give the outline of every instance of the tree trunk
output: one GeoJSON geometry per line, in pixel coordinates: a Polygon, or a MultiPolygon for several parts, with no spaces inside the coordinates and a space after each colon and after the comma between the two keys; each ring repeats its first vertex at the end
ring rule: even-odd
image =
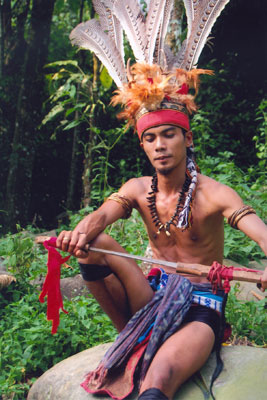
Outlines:
{"type": "MultiPolygon", "coordinates": [[[[89,205],[91,201],[91,187],[92,171],[93,159],[92,154],[93,156],[93,148],[95,144],[95,134],[92,128],[95,126],[94,119],[94,112],[91,112],[89,119],[89,138],[87,144],[85,148],[84,165],[84,169],[82,178],[83,184],[83,193],[82,204],[84,208],[89,205]]],[[[97,59],[95,55],[93,55],[93,75],[92,96],[92,100],[95,105],[95,101],[94,97],[97,92],[98,70],[98,63],[97,59]]]]}
{"type": "MultiPolygon", "coordinates": [[[[68,190],[66,204],[67,210],[71,210],[75,209],[76,202],[75,201],[76,194],[77,176],[78,160],[79,144],[79,140],[80,126],[76,126],[73,131],[72,153],[71,158],[70,173],[69,177],[68,190]]],[[[79,16],[79,23],[82,22],[83,18],[84,4],[84,0],[81,1],[79,16]]],[[[79,84],[77,88],[77,93],[76,102],[79,102],[80,93],[80,89],[81,85],[79,84]]],[[[83,65],[84,59],[84,52],[80,52],[79,55],[80,60],[80,64],[83,65]]],[[[78,120],[80,116],[80,111],[76,110],[75,115],[75,120],[78,120]]]]}
{"type": "MultiPolygon", "coordinates": [[[[66,204],[67,210],[73,210],[75,207],[75,199],[77,179],[77,165],[78,161],[77,158],[79,150],[79,136],[80,126],[78,126],[74,128],[73,133],[72,150],[70,170],[69,178],[68,183],[68,188],[66,204]]],[[[77,88],[77,95],[76,100],[78,104],[79,101],[79,95],[80,85],[78,85],[77,88]]],[[[75,120],[78,120],[80,115],[80,111],[76,110],[75,115],[75,120]]]]}
{"type": "Polygon", "coordinates": [[[30,201],[31,185],[33,163],[35,155],[35,147],[38,134],[38,127],[41,121],[40,111],[42,106],[44,86],[43,77],[43,66],[46,62],[48,46],[50,34],[50,28],[55,0],[47,0],[45,3],[41,0],[33,0],[30,27],[29,38],[23,62],[23,67],[20,88],[17,98],[14,133],[12,143],[12,149],[9,161],[9,170],[7,182],[6,197],[7,225],[9,229],[13,230],[17,222],[24,225],[28,222],[28,213],[30,201]]]}

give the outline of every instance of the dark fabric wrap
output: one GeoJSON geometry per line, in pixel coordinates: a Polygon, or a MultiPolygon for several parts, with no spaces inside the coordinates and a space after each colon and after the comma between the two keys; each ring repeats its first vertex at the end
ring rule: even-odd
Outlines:
{"type": "Polygon", "coordinates": [[[92,281],[96,281],[102,279],[103,279],[113,273],[109,266],[93,264],[85,264],[79,263],[80,271],[82,276],[84,280],[89,282],[92,281]]]}

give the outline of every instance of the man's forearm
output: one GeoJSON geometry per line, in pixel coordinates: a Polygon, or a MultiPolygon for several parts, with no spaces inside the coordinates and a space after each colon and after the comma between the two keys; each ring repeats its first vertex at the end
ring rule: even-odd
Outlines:
{"type": "Polygon", "coordinates": [[[97,210],[84,218],[75,228],[73,231],[73,234],[85,234],[86,236],[87,241],[89,242],[95,238],[99,233],[103,232],[107,225],[108,225],[106,215],[98,210],[97,210]]]}
{"type": "Polygon", "coordinates": [[[109,201],[104,203],[100,208],[84,218],[78,224],[73,231],[62,231],[59,235],[57,239],[57,247],[74,255],[80,257],[85,256],[86,253],[82,255],[84,246],[88,243],[95,239],[106,227],[114,222],[123,216],[125,211],[121,205],[113,201],[109,201]]]}

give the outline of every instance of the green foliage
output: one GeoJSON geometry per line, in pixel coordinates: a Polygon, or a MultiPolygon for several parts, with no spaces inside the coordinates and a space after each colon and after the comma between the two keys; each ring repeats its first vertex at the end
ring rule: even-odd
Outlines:
{"type": "Polygon", "coordinates": [[[267,298],[256,302],[252,301],[243,302],[237,299],[236,295],[239,291],[240,284],[237,283],[228,295],[228,299],[226,309],[226,319],[228,323],[232,326],[232,334],[238,337],[246,337],[250,341],[255,344],[261,346],[267,343],[267,315],[266,311],[267,303],[267,298]]]}
{"type": "Polygon", "coordinates": [[[88,170],[89,177],[91,184],[91,196],[92,204],[100,205],[103,201],[110,193],[113,189],[113,184],[112,187],[109,183],[110,170],[116,168],[110,160],[111,158],[111,153],[113,149],[120,140],[125,131],[123,128],[119,128],[111,129],[103,131],[103,130],[97,128],[93,128],[93,130],[96,135],[97,140],[95,145],[90,148],[93,153],[93,161],[91,171],[88,170]]]}
{"type": "MultiPolygon", "coordinates": [[[[245,203],[252,206],[263,220],[267,220],[267,207],[266,205],[267,195],[263,185],[266,180],[266,172],[262,169],[262,165],[259,167],[249,167],[246,172],[236,165],[234,153],[229,151],[218,151],[217,142],[213,136],[211,129],[210,120],[206,112],[201,111],[193,118],[192,125],[192,129],[195,134],[194,140],[197,162],[202,173],[232,188],[238,193],[245,203]],[[208,149],[213,149],[213,155],[207,155],[208,149]]],[[[262,251],[256,243],[252,241],[241,232],[234,230],[227,224],[225,224],[225,236],[224,257],[229,258],[242,264],[247,265],[250,260],[259,260],[264,256],[262,251]]],[[[259,114],[260,116],[262,112],[265,116],[264,101],[259,108],[259,114]]],[[[266,129],[264,120],[262,123],[262,129],[266,129]]],[[[262,136],[258,139],[262,141],[262,136]]],[[[260,161],[265,162],[264,158],[260,161]]],[[[262,119],[259,115],[260,121],[262,119]]],[[[262,149],[261,145],[258,146],[262,149]]]]}
{"type": "MultiPolygon", "coordinates": [[[[198,134],[199,129],[197,125],[199,114],[201,120],[204,116],[207,121],[206,126],[210,135],[208,140],[202,135],[196,139],[201,140],[204,138],[206,154],[213,156],[215,152],[220,151],[222,152],[231,150],[234,155],[236,165],[246,169],[257,162],[256,156],[252,142],[254,136],[258,129],[258,126],[263,110],[259,111],[259,106],[263,96],[260,89],[251,100],[252,91],[246,88],[240,74],[235,73],[240,69],[237,63],[236,54],[227,54],[227,62],[220,63],[215,59],[209,60],[205,67],[215,71],[215,77],[205,76],[201,79],[202,83],[197,99],[200,109],[194,118],[196,123],[193,123],[192,131],[198,134]]],[[[264,99],[261,107],[264,108],[264,99]]]]}
{"type": "MultiPolygon", "coordinates": [[[[7,235],[0,240],[0,255],[3,259],[3,264],[7,268],[8,272],[15,276],[18,281],[32,281],[38,278],[42,278],[46,275],[47,269],[46,265],[47,259],[47,251],[41,246],[34,244],[34,236],[31,232],[24,230],[17,224],[18,233],[11,235],[7,235]]],[[[62,277],[67,277],[78,272],[77,263],[71,259],[69,263],[71,267],[70,269],[64,268],[62,270],[62,277]]]]}
{"type": "Polygon", "coordinates": [[[110,169],[115,168],[110,162],[110,154],[125,132],[124,128],[120,128],[106,129],[98,126],[103,124],[103,115],[107,114],[106,109],[107,107],[101,98],[111,87],[112,81],[105,68],[101,66],[100,79],[100,84],[96,89],[96,85],[92,83],[93,79],[92,74],[85,74],[79,66],[77,61],[67,60],[48,64],[46,68],[56,68],[57,72],[47,75],[50,91],[52,92],[48,100],[50,104],[54,105],[42,121],[43,126],[55,120],[57,123],[53,138],[57,132],[69,131],[71,135],[76,127],[86,132],[86,135],[79,134],[78,142],[83,155],[84,162],[83,183],[85,192],[88,185],[90,188],[90,201],[98,206],[111,190],[108,183],[108,174],[110,169]]]}
{"type": "MultiPolygon", "coordinates": [[[[29,283],[34,279],[44,277],[46,273],[47,252],[40,246],[35,245],[32,233],[21,230],[15,235],[8,235],[0,240],[0,254],[10,273],[14,273],[18,281],[0,291],[0,351],[1,355],[0,364],[1,373],[0,378],[0,386],[3,394],[15,400],[25,398],[33,377],[37,377],[53,365],[65,358],[99,343],[112,341],[117,333],[109,319],[102,311],[94,299],[90,296],[86,297],[82,296],[76,298],[71,301],[64,299],[64,308],[68,311],[68,315],[60,313],[60,324],[57,335],[51,335],[51,321],[46,321],[46,304],[41,304],[38,299],[39,292],[34,285],[29,283]]],[[[78,274],[78,266],[74,258],[69,262],[74,264],[73,270],[62,268],[62,277],[78,274]]]]}
{"type": "MultiPolygon", "coordinates": [[[[60,68],[57,72],[49,74],[46,76],[51,94],[48,100],[53,104],[56,104],[54,106],[43,119],[42,124],[44,125],[51,121],[56,117],[61,116],[60,122],[56,129],[69,130],[79,125],[83,122],[87,122],[87,114],[90,114],[96,106],[92,101],[92,89],[91,76],[84,73],[80,68],[77,61],[73,60],[64,60],[51,63],[46,65],[46,68],[60,68]],[[79,117],[74,113],[79,111],[79,117]]],[[[101,102],[101,108],[103,105],[101,102]]]]}
{"type": "Polygon", "coordinates": [[[143,255],[148,245],[148,237],[141,217],[139,213],[134,209],[130,218],[126,220],[120,220],[116,222],[106,229],[106,233],[113,237],[129,252],[133,254],[143,255]]]}
{"type": "Polygon", "coordinates": [[[266,184],[266,177],[267,155],[267,100],[263,99],[260,104],[258,108],[256,113],[257,117],[256,120],[260,122],[258,134],[253,137],[253,138],[257,152],[257,156],[259,159],[259,167],[262,172],[263,184],[266,184]]]}
{"type": "Polygon", "coordinates": [[[57,334],[51,336],[51,322],[46,321],[46,304],[39,304],[37,291],[32,287],[25,288],[23,298],[15,283],[3,292],[0,293],[1,313],[1,324],[0,347],[1,359],[0,366],[1,370],[0,385],[3,393],[7,395],[15,394],[14,399],[21,400],[25,395],[32,377],[36,377],[61,360],[97,344],[114,340],[116,332],[109,319],[101,310],[97,303],[91,296],[75,298],[71,301],[64,300],[64,306],[68,314],[60,313],[60,324],[57,334]],[[7,295],[12,293],[13,297],[16,292],[21,298],[3,307],[7,295]]]}

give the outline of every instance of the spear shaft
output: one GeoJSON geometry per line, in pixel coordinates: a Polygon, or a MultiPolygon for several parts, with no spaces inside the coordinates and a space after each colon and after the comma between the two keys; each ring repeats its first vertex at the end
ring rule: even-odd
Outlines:
{"type": "MultiPolygon", "coordinates": [[[[128,253],[119,252],[111,250],[97,248],[87,244],[84,249],[84,251],[92,251],[112,255],[132,259],[142,261],[151,264],[155,264],[169,267],[174,269],[174,272],[194,275],[202,277],[207,277],[209,273],[211,267],[207,265],[176,262],[171,262],[171,261],[155,259],[141,256],[135,255],[128,253]]],[[[260,279],[263,272],[258,270],[253,271],[245,269],[239,270],[233,270],[233,280],[250,282],[255,283],[259,283],[262,281],[260,279]]],[[[45,241],[51,238],[47,236],[37,236],[35,242],[41,245],[45,241]]]]}

